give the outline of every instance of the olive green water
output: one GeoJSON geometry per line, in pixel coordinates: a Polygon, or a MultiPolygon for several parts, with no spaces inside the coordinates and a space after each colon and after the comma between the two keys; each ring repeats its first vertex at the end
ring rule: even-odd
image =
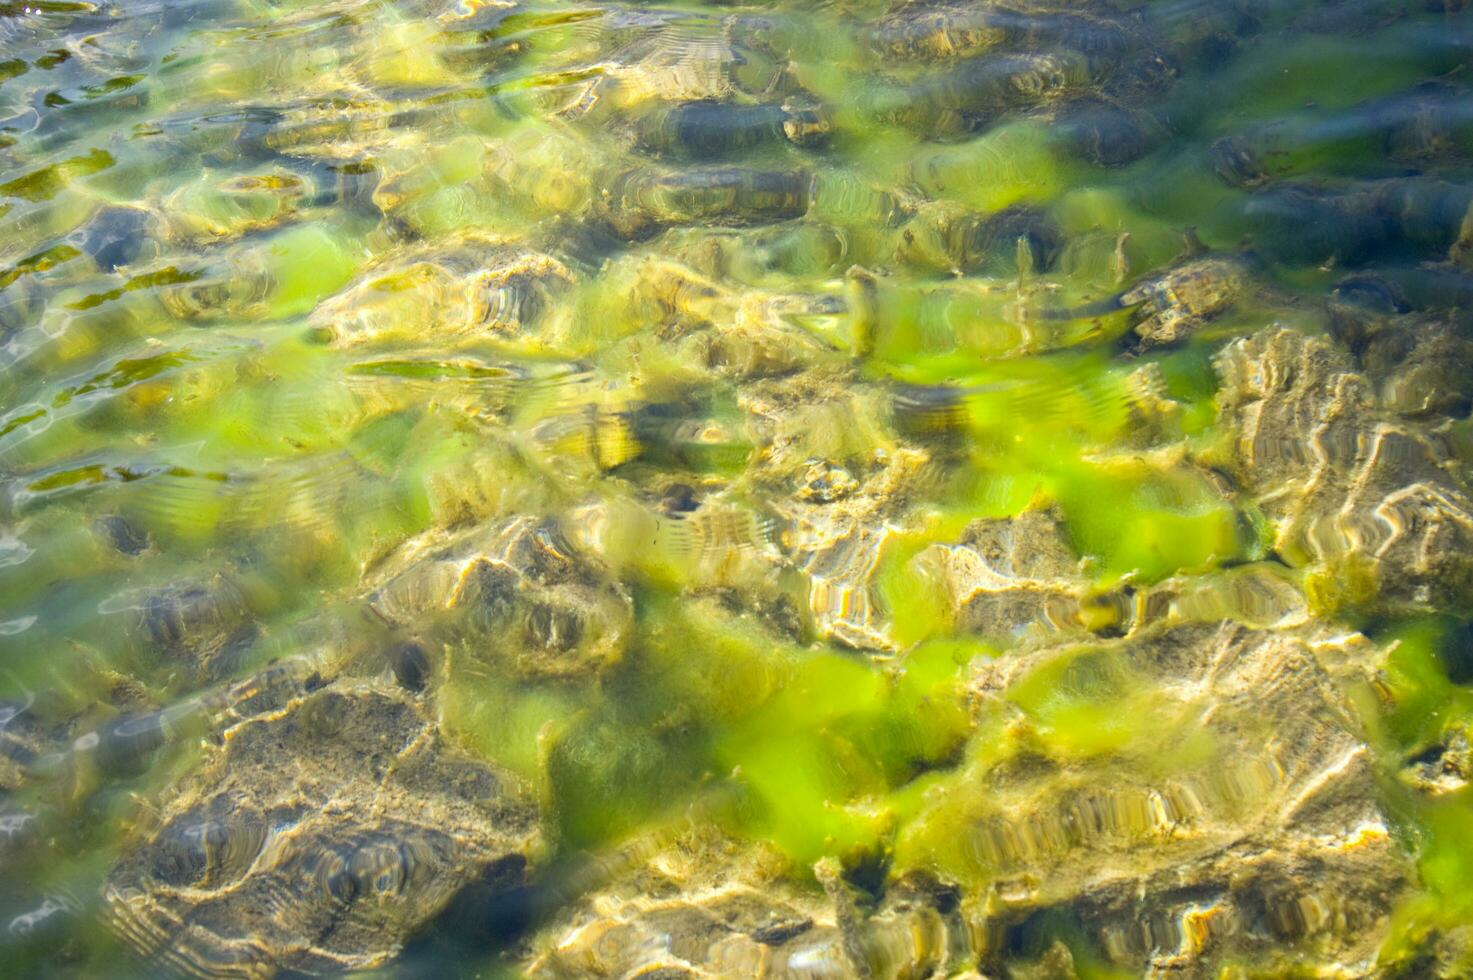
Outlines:
{"type": "Polygon", "coordinates": [[[1473,425],[1473,17],[1454,0],[1231,0],[582,4],[540,0],[213,0],[125,3],[0,2],[0,949],[8,976],[257,975],[370,968],[389,976],[1463,977],[1473,973],[1473,425]]]}

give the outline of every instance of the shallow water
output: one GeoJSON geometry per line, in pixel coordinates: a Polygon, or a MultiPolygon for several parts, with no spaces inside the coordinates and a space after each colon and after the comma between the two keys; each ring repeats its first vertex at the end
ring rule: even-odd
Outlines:
{"type": "Polygon", "coordinates": [[[1473,17],[1455,0],[1232,0],[591,4],[502,0],[35,2],[0,4],[0,950],[14,975],[247,975],[363,969],[390,975],[717,976],[1466,976],[1473,971],[1473,754],[1473,17]]]}

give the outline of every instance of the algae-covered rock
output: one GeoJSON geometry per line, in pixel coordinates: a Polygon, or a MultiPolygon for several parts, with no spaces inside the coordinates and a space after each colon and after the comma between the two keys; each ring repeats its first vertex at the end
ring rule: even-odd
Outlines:
{"type": "Polygon", "coordinates": [[[875,95],[872,109],[880,119],[929,136],[953,137],[976,132],[994,124],[1008,114],[1054,104],[1089,92],[1092,80],[1089,61],[1082,53],[1066,50],[979,54],[912,82],[900,83],[875,95]]]}
{"type": "Polygon", "coordinates": [[[269,236],[249,237],[206,250],[204,260],[192,258],[151,271],[151,275],[139,279],[138,286],[157,285],[160,301],[170,314],[184,321],[208,322],[222,319],[269,320],[305,314],[326,296],[348,283],[360,262],[343,228],[321,222],[287,227],[269,236]]]}
{"type": "Polygon", "coordinates": [[[1028,275],[1044,272],[1053,267],[1063,242],[1062,232],[1049,217],[1036,209],[1018,206],[984,216],[945,206],[931,205],[920,210],[902,232],[899,254],[909,263],[942,271],[1013,273],[1028,275]]]}
{"type": "Polygon", "coordinates": [[[667,171],[641,167],[615,177],[599,201],[596,212],[612,233],[623,240],[645,240],[666,227],[677,225],[710,225],[740,227],[770,224],[803,216],[808,210],[812,193],[812,175],[802,170],[760,170],[734,166],[719,166],[667,171]]]}
{"type": "Polygon", "coordinates": [[[632,126],[634,147],[650,155],[695,161],[723,159],[771,150],[788,145],[813,145],[827,134],[829,127],[825,114],[817,108],[796,103],[747,103],[709,99],[699,99],[658,106],[638,117],[632,126]]]}
{"type": "Polygon", "coordinates": [[[958,916],[954,893],[921,875],[895,882],[877,903],[845,883],[835,862],[823,861],[815,871],[824,888],[798,884],[785,874],[780,856],[760,846],[741,845],[710,830],[689,831],[638,863],[608,885],[577,902],[534,938],[537,953],[526,968],[532,977],[569,978],[591,976],[748,977],[795,978],[827,975],[886,978],[950,975],[966,965],[968,936],[958,916]]]}
{"type": "Polygon", "coordinates": [[[1236,256],[1208,256],[1188,261],[1139,282],[1120,296],[1123,305],[1139,307],[1137,314],[1141,319],[1133,328],[1142,348],[1169,345],[1183,340],[1204,323],[1226,311],[1250,290],[1251,275],[1245,262],[1236,256]]]}
{"type": "Polygon", "coordinates": [[[727,99],[770,92],[784,84],[783,68],[762,49],[762,18],[693,16],[679,10],[654,10],[636,15],[610,10],[604,16],[603,30],[587,44],[570,46],[558,69],[584,79],[581,84],[567,86],[543,96],[549,109],[562,117],[599,124],[613,115],[647,107],[652,103],[727,99]]]}
{"type": "Polygon", "coordinates": [[[1446,319],[1400,314],[1395,308],[1378,312],[1366,301],[1349,308],[1343,301],[1332,309],[1334,334],[1349,347],[1361,369],[1375,386],[1381,406],[1399,415],[1433,421],[1446,417],[1465,417],[1473,406],[1473,343],[1466,339],[1446,319]]]}
{"type": "Polygon", "coordinates": [[[222,572],[199,581],[185,581],[114,599],[119,614],[137,618],[127,627],[134,644],[163,663],[167,669],[178,670],[193,681],[218,681],[235,674],[240,658],[255,640],[259,627],[248,597],[238,579],[222,572]]]}
{"type": "MultiPolygon", "coordinates": [[[[865,33],[868,45],[898,76],[876,93],[870,108],[879,116],[930,138],[946,138],[987,127],[1007,114],[1078,101],[1131,97],[1163,88],[1176,76],[1176,67],[1137,20],[1097,6],[1087,11],[1013,9],[1004,6],[917,2],[904,4],[876,21],[865,33]]],[[[1101,159],[1119,159],[1132,154],[1105,153],[1101,159]]]]}
{"type": "Polygon", "coordinates": [[[1443,737],[1408,759],[1398,775],[1403,783],[1431,796],[1439,796],[1457,792],[1465,788],[1473,777],[1473,752],[1470,748],[1467,731],[1455,729],[1446,732],[1443,737]]]}
{"type": "Polygon", "coordinates": [[[1080,561],[1071,548],[1056,517],[1043,511],[1030,511],[1011,519],[982,520],[969,525],[957,546],[934,545],[917,558],[946,593],[960,627],[988,637],[1016,640],[1038,630],[1046,634],[1080,629],[1080,603],[1087,586],[1080,573],[1080,561]]]}
{"type": "Polygon", "coordinates": [[[1073,639],[1133,635],[1147,629],[1226,620],[1261,628],[1284,628],[1303,625],[1310,616],[1301,584],[1292,571],[1277,563],[1252,563],[1202,574],[1180,574],[1153,584],[1122,582],[1105,587],[1093,580],[1088,561],[1077,554],[1057,511],[1027,510],[1013,517],[982,519],[968,525],[956,543],[929,545],[911,561],[918,579],[940,592],[954,627],[1012,647],[1052,646],[1073,639]]]}
{"type": "MultiPolygon", "coordinates": [[[[162,216],[154,221],[173,239],[192,245],[209,244],[280,227],[330,207],[350,208],[368,205],[378,175],[371,161],[330,159],[299,161],[243,172],[205,170],[198,178],[169,192],[158,205],[162,216]]],[[[147,226],[138,230],[135,248],[147,245],[147,226]]],[[[120,211],[113,207],[103,213],[120,211]]],[[[120,244],[109,255],[119,252],[120,244]]]]}
{"type": "Polygon", "coordinates": [[[1052,120],[1051,129],[1059,146],[1073,157],[1101,167],[1115,167],[1129,164],[1150,152],[1162,143],[1164,136],[1160,124],[1146,112],[1132,109],[1129,105],[1103,99],[1081,99],[1057,110],[1052,120]]]}
{"type": "Polygon", "coordinates": [[[606,284],[586,325],[595,338],[610,340],[648,331],[654,343],[635,342],[631,347],[648,366],[644,381],[661,398],[688,391],[688,384],[706,384],[719,379],[756,379],[790,374],[807,365],[835,360],[835,353],[818,332],[803,328],[805,321],[836,319],[843,307],[831,294],[806,295],[759,288],[742,289],[688,264],[637,252],[610,261],[605,268],[606,284]]]}
{"type": "Polygon", "coordinates": [[[156,824],[134,843],[111,873],[104,891],[108,922],[117,934],[156,965],[195,974],[317,972],[372,968],[394,957],[409,935],[443,908],[460,889],[495,868],[521,867],[538,843],[537,814],[511,775],[458,754],[410,701],[369,688],[328,687],[271,714],[238,724],[163,804],[156,824]]]}
{"type": "Polygon", "coordinates": [[[808,581],[808,611],[818,635],[857,649],[892,649],[890,614],[880,599],[875,580],[885,551],[905,525],[909,505],[923,492],[934,473],[927,451],[899,443],[889,431],[889,394],[877,389],[846,384],[843,373],[817,371],[801,376],[748,385],[740,397],[763,452],[753,476],[773,489],[772,509],[786,522],[783,552],[808,581]]]}
{"type": "Polygon", "coordinates": [[[875,20],[864,32],[864,40],[881,58],[926,61],[934,61],[969,56],[1001,45],[1008,37],[1008,12],[988,4],[922,3],[901,4],[875,20]]]}
{"type": "Polygon", "coordinates": [[[146,209],[137,207],[109,205],[99,208],[80,229],[82,249],[94,260],[101,272],[112,273],[119,268],[151,260],[159,254],[164,224],[159,217],[146,209]]]}
{"type": "Polygon", "coordinates": [[[1423,176],[1382,179],[1334,189],[1298,184],[1275,185],[1251,197],[1243,206],[1243,215],[1257,249],[1287,264],[1305,265],[1330,261],[1347,265],[1362,265],[1389,251],[1401,251],[1434,259],[1453,258],[1464,253],[1463,222],[1473,199],[1473,191],[1465,185],[1423,176]]]}
{"type": "Polygon", "coordinates": [[[897,867],[931,863],[962,885],[964,908],[984,942],[983,969],[1008,963],[1010,936],[1047,933],[1049,921],[1078,922],[1110,962],[1135,974],[1215,977],[1227,963],[1255,959],[1271,945],[1273,963],[1285,968],[1301,958],[1368,970],[1390,925],[1389,911],[1414,880],[1414,870],[1379,806],[1371,755],[1343,685],[1362,682],[1374,665],[1376,648],[1361,637],[1255,630],[1220,624],[1186,626],[989,662],[973,680],[983,732],[1005,734],[998,752],[984,753],[932,798],[898,841],[897,867]]]}
{"type": "Polygon", "coordinates": [[[308,321],[340,347],[396,340],[444,343],[470,338],[518,335],[545,328],[558,314],[560,301],[574,282],[573,274],[559,260],[521,247],[472,237],[464,241],[411,249],[391,255],[339,294],[321,302],[308,321]]]}
{"type": "MultiPolygon", "coordinates": [[[[1405,609],[1438,608],[1465,600],[1473,586],[1473,499],[1438,431],[1383,409],[1367,377],[1354,370],[1349,356],[1329,342],[1278,327],[1236,342],[1221,351],[1215,363],[1224,386],[1219,397],[1225,434],[1224,463],[1275,524],[1275,548],[1292,563],[1321,569],[1309,584],[1318,604],[1332,608],[1362,605],[1405,609]]],[[[1390,406],[1400,407],[1407,396],[1393,384],[1387,388],[1390,406]]]]}
{"type": "Polygon", "coordinates": [[[464,644],[473,655],[530,675],[572,675],[595,671],[621,657],[632,624],[633,606],[625,589],[594,559],[583,554],[569,542],[555,521],[519,517],[454,532],[432,531],[406,543],[378,572],[369,599],[373,609],[389,622],[431,638],[464,644]]]}
{"type": "MultiPolygon", "coordinates": [[[[27,782],[39,757],[54,746],[55,737],[43,720],[38,718],[29,702],[8,700],[0,704],[0,793],[11,793],[27,782]]],[[[7,836],[13,837],[20,832],[28,821],[24,816],[8,814],[0,818],[10,830],[7,836]]]]}

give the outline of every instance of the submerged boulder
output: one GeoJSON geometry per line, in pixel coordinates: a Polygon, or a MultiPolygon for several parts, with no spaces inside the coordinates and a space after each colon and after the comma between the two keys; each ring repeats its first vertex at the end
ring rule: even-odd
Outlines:
{"type": "Polygon", "coordinates": [[[1250,963],[1278,973],[1311,966],[1358,976],[1372,970],[1395,908],[1417,875],[1378,800],[1375,767],[1346,689],[1374,671],[1378,649],[1357,634],[1335,636],[1311,629],[1267,630],[1214,622],[1153,629],[1134,637],[1041,649],[976,664],[971,689],[980,737],[989,745],[905,805],[894,844],[877,867],[822,858],[807,875],[761,844],[740,843],[706,824],[667,840],[637,840],[593,863],[603,878],[578,882],[582,897],[565,901],[532,939],[525,970],[534,977],[638,976],[917,977],[962,975],[1068,977],[1081,954],[1133,975],[1209,978],[1250,963]],[[1081,721],[1098,731],[1067,731],[1081,721]]]}
{"type": "Polygon", "coordinates": [[[620,658],[633,622],[633,601],[600,563],[577,550],[552,520],[519,517],[458,532],[432,531],[406,544],[384,569],[368,600],[380,617],[407,630],[447,642],[462,642],[479,657],[530,675],[565,676],[593,671],[620,658]]]}
{"type": "Polygon", "coordinates": [[[613,179],[597,210],[600,219],[616,238],[637,242],[651,237],[667,227],[685,225],[745,227],[772,224],[802,217],[808,211],[813,192],[813,176],[800,169],[760,170],[737,166],[714,166],[665,171],[647,167],[637,168],[613,179]]]}
{"type": "Polygon", "coordinates": [[[1080,560],[1067,542],[1061,523],[1051,512],[1029,511],[1014,518],[973,521],[956,545],[933,545],[918,559],[932,581],[938,583],[955,611],[958,626],[986,637],[1014,640],[1032,634],[1053,635],[1060,631],[1076,631],[1080,625],[1080,602],[1088,587],[1080,572],[1080,560]]]}
{"type": "Polygon", "coordinates": [[[574,283],[573,274],[557,259],[516,246],[469,237],[463,241],[426,248],[412,248],[388,258],[338,294],[319,303],[308,322],[339,347],[386,341],[425,341],[437,343],[499,335],[513,337],[539,328],[555,313],[559,300],[574,283]]]}
{"type": "Polygon", "coordinates": [[[1355,370],[1349,356],[1330,341],[1275,327],[1227,346],[1214,362],[1223,384],[1219,399],[1226,444],[1219,450],[1225,466],[1274,523],[1274,548],[1292,564],[1317,570],[1309,585],[1323,607],[1362,606],[1413,611],[1457,604],[1473,594],[1473,497],[1439,430],[1387,410],[1406,407],[1406,390],[1383,382],[1384,408],[1367,376],[1355,370]]]}
{"type": "Polygon", "coordinates": [[[681,160],[717,160],[766,151],[789,144],[800,145],[817,142],[827,134],[829,124],[822,110],[805,105],[767,102],[751,104],[733,101],[700,99],[659,106],[636,120],[632,128],[634,146],[647,154],[681,160]]]}
{"type": "Polygon", "coordinates": [[[961,886],[964,912],[983,941],[978,952],[983,969],[1010,971],[1028,948],[1079,929],[1114,965],[1135,975],[1215,977],[1229,964],[1269,955],[1278,970],[1302,961],[1335,965],[1353,975],[1372,966],[1396,900],[1413,883],[1415,871],[1378,804],[1372,757],[1343,686],[1370,672],[1377,649],[1362,637],[1255,629],[1224,623],[1152,630],[1134,638],[1061,647],[983,663],[972,681],[981,731],[1007,733],[997,750],[981,754],[901,832],[896,867],[938,865],[961,886]],[[1075,727],[1092,717],[1094,731],[1075,727]]]}
{"type": "Polygon", "coordinates": [[[1209,320],[1227,311],[1250,290],[1251,275],[1246,262],[1236,256],[1210,255],[1184,262],[1143,280],[1121,295],[1123,305],[1138,306],[1139,321],[1133,329],[1142,348],[1169,345],[1183,340],[1209,320]]]}
{"type": "Polygon", "coordinates": [[[394,956],[411,933],[441,910],[460,889],[495,869],[522,866],[539,840],[537,810],[511,775],[455,752],[410,700],[373,689],[329,687],[234,728],[159,811],[158,824],[118,862],[104,889],[107,920],[116,933],[151,962],[198,975],[271,975],[284,971],[316,973],[373,968],[394,956]]]}
{"type": "Polygon", "coordinates": [[[233,675],[256,640],[260,629],[245,588],[236,576],[221,572],[206,576],[198,576],[138,592],[126,592],[110,600],[110,608],[137,618],[124,627],[132,646],[167,669],[178,671],[184,678],[195,683],[220,681],[233,675]]]}
{"type": "Polygon", "coordinates": [[[911,508],[937,474],[929,452],[899,443],[890,432],[887,393],[855,382],[843,372],[813,371],[809,375],[750,385],[739,396],[750,427],[762,448],[754,477],[772,489],[771,508],[784,522],[784,555],[807,580],[808,615],[818,636],[855,649],[890,650],[897,645],[891,630],[893,617],[879,593],[878,577],[883,557],[909,523],[911,508]]]}
{"type": "Polygon", "coordinates": [[[784,874],[781,857],[760,846],[744,846],[709,830],[688,832],[567,909],[534,938],[535,953],[526,967],[529,976],[562,980],[592,976],[794,978],[824,976],[889,978],[951,975],[966,964],[969,939],[959,916],[954,892],[920,874],[895,883],[879,902],[868,899],[843,880],[836,862],[825,860],[814,871],[823,888],[798,884],[784,874]]]}

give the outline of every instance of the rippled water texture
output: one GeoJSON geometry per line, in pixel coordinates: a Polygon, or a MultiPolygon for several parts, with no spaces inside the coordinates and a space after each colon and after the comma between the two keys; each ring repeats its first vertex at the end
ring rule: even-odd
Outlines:
{"type": "Polygon", "coordinates": [[[272,976],[367,970],[386,975],[515,977],[1462,978],[1473,966],[1473,16],[1459,0],[781,0],[772,3],[519,0],[0,0],[0,972],[8,976],[272,976]]]}

